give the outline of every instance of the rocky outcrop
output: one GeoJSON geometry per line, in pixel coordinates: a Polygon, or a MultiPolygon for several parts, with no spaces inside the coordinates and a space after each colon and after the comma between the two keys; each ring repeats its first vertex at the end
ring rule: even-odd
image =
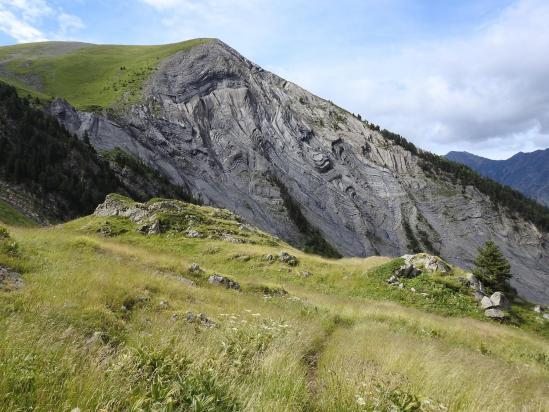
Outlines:
{"type": "Polygon", "coordinates": [[[23,286],[23,280],[21,276],[18,272],[13,271],[6,267],[0,266],[0,291],[11,291],[19,289],[23,286]]]}
{"type": "Polygon", "coordinates": [[[216,274],[213,275],[212,275],[208,278],[208,282],[212,284],[222,286],[228,289],[240,290],[240,285],[235,281],[224,276],[216,274]]]}
{"type": "Polygon", "coordinates": [[[288,252],[282,252],[279,254],[279,258],[280,262],[287,264],[289,266],[296,266],[298,263],[298,261],[296,257],[287,253],[288,252]]]}
{"type": "MultiPolygon", "coordinates": [[[[188,238],[195,238],[216,239],[236,243],[248,243],[278,245],[278,240],[242,222],[241,218],[226,210],[194,205],[180,201],[164,199],[153,199],[146,203],[136,202],[126,197],[116,194],[111,194],[106,197],[105,201],[96,208],[94,215],[100,217],[123,217],[135,224],[138,232],[148,235],[158,235],[168,232],[182,234],[188,238]]],[[[107,236],[117,236],[128,229],[115,229],[110,221],[106,220],[96,231],[101,234],[107,236]]]]}
{"type": "Polygon", "coordinates": [[[114,118],[104,114],[78,112],[63,102],[55,102],[50,111],[71,131],[80,135],[87,132],[93,145],[98,149],[121,148],[169,177],[172,183],[187,186],[194,196],[209,204],[228,209],[264,230],[291,242],[300,243],[304,238],[303,227],[288,210],[278,182],[282,182],[288,195],[311,227],[343,255],[365,256],[374,254],[397,256],[405,254],[412,239],[425,250],[435,249],[448,262],[464,267],[470,266],[479,246],[489,239],[494,240],[511,262],[514,276],[512,283],[523,297],[540,302],[549,302],[549,236],[537,230],[535,226],[496,208],[488,198],[473,187],[461,187],[445,177],[428,175],[421,166],[422,161],[413,153],[387,139],[368,125],[342,109],[255,65],[221,42],[213,41],[163,60],[150,80],[141,103],[125,109],[114,118]]]}
{"type": "Polygon", "coordinates": [[[405,255],[401,257],[404,259],[404,264],[395,271],[395,277],[400,278],[413,278],[423,273],[431,274],[436,273],[444,275],[451,273],[452,271],[451,267],[439,257],[423,253],[413,255],[405,255]]]}
{"type": "Polygon", "coordinates": [[[484,310],[485,316],[496,319],[504,319],[506,316],[505,312],[511,310],[511,304],[507,297],[501,292],[494,292],[490,297],[486,296],[483,296],[479,303],[480,307],[484,310]]]}

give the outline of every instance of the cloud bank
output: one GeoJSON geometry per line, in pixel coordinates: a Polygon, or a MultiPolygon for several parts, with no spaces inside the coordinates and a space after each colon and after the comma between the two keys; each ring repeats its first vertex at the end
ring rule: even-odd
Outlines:
{"type": "Polygon", "coordinates": [[[73,31],[83,28],[84,24],[79,17],[65,13],[59,8],[52,6],[44,0],[0,0],[0,31],[5,33],[19,43],[34,42],[58,39],[69,39],[73,31]]]}
{"type": "Polygon", "coordinates": [[[452,150],[467,150],[496,158],[504,158],[521,150],[526,151],[549,146],[549,2],[542,0],[524,0],[514,4],[467,36],[430,41],[389,51],[375,52],[364,50],[359,57],[349,60],[342,59],[335,63],[319,62],[278,67],[278,72],[324,96],[330,96],[340,104],[364,115],[368,119],[408,137],[420,146],[442,153],[452,150]]]}

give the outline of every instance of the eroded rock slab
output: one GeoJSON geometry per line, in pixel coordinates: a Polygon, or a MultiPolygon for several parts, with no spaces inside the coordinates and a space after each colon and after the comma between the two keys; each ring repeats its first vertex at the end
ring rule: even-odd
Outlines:
{"type": "Polygon", "coordinates": [[[10,291],[17,290],[23,287],[24,283],[20,273],[14,271],[0,265],[0,291],[10,291]]]}

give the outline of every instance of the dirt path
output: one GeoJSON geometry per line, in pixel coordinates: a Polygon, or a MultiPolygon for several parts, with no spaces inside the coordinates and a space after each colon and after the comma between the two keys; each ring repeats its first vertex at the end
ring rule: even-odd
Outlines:
{"type": "Polygon", "coordinates": [[[307,368],[307,387],[309,394],[309,398],[306,409],[308,411],[314,411],[319,410],[316,403],[323,388],[323,383],[319,380],[318,371],[318,367],[319,361],[323,354],[332,336],[338,329],[343,327],[346,328],[353,325],[336,315],[320,337],[314,341],[310,348],[304,355],[303,360],[307,368]]]}

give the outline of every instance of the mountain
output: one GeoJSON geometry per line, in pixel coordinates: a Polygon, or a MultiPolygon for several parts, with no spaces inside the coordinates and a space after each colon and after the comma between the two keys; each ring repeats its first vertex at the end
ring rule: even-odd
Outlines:
{"type": "Polygon", "coordinates": [[[259,67],[219,40],[201,39],[167,46],[101,46],[77,43],[44,43],[0,48],[0,76],[26,93],[42,99],[46,110],[71,132],[89,140],[97,152],[122,150],[168,178],[172,184],[184,187],[195,198],[206,204],[228,209],[262,229],[308,250],[330,255],[361,256],[379,255],[398,256],[410,251],[426,250],[440,255],[456,265],[470,266],[479,246],[488,239],[494,240],[510,260],[515,277],[512,282],[522,296],[535,301],[549,302],[549,211],[518,193],[479,176],[469,169],[418,149],[404,139],[358,118],[339,107],[259,67]]]}
{"type": "Polygon", "coordinates": [[[544,205],[549,206],[549,149],[539,150],[529,153],[518,153],[506,160],[493,160],[485,158],[466,152],[450,152],[445,156],[450,160],[461,163],[470,167],[482,175],[514,188],[529,197],[536,200],[544,205]]]}

